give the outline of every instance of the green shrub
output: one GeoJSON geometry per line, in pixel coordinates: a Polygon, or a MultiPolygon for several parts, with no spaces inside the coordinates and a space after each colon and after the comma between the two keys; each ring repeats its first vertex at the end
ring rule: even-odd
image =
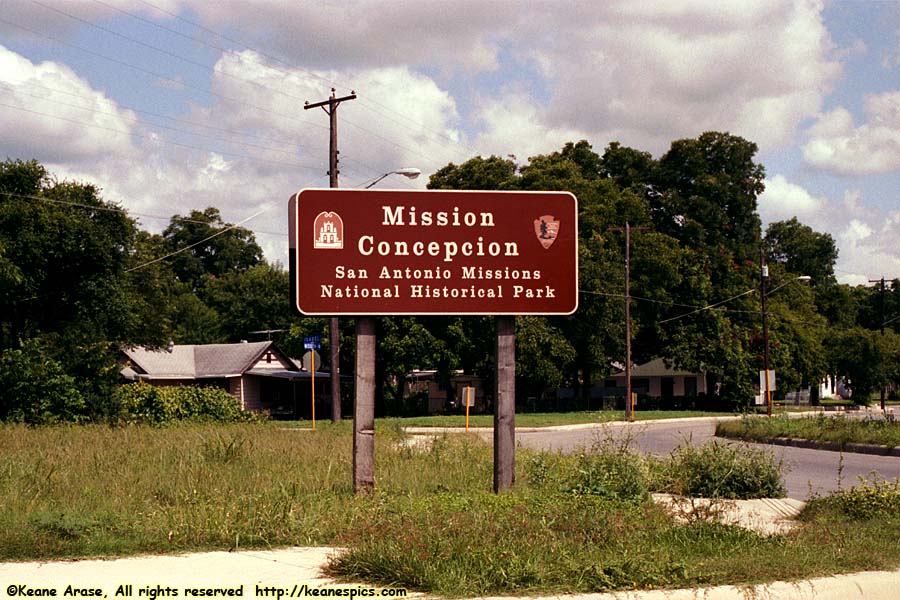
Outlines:
{"type": "Polygon", "coordinates": [[[48,356],[46,350],[38,340],[27,340],[20,349],[6,351],[0,358],[0,421],[23,422],[31,424],[43,424],[61,421],[79,421],[85,418],[86,404],[74,378],[64,372],[62,365],[48,356]]]}
{"type": "Polygon", "coordinates": [[[595,496],[608,499],[640,503],[648,498],[648,470],[645,459],[638,453],[630,449],[628,442],[618,442],[608,439],[597,442],[588,450],[584,450],[573,456],[566,456],[544,452],[534,455],[526,465],[526,474],[532,487],[578,496],[595,496]]]}
{"type": "Polygon", "coordinates": [[[900,510],[900,479],[889,481],[874,476],[871,481],[860,477],[860,485],[832,493],[825,497],[813,499],[810,503],[809,512],[814,513],[820,511],[832,511],[855,520],[867,520],[886,515],[896,515],[900,510]]]}
{"type": "Polygon", "coordinates": [[[129,422],[142,422],[158,424],[181,420],[231,422],[251,419],[255,416],[242,410],[237,399],[223,389],[209,386],[184,386],[164,387],[152,386],[143,381],[121,386],[116,393],[121,412],[121,418],[129,422]]]}
{"type": "Polygon", "coordinates": [[[777,460],[771,453],[746,446],[713,441],[697,448],[689,443],[682,443],[668,457],[657,462],[652,470],[655,476],[654,488],[659,490],[680,495],[713,498],[744,499],[774,497],[783,497],[787,494],[781,479],[786,468],[782,460],[777,460]]]}

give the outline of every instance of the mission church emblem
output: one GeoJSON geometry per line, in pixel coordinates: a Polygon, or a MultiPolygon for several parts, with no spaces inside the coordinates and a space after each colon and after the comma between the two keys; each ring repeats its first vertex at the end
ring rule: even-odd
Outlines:
{"type": "Polygon", "coordinates": [[[343,249],[343,222],[340,216],[334,212],[320,212],[314,220],[313,245],[313,249],[343,249]]]}

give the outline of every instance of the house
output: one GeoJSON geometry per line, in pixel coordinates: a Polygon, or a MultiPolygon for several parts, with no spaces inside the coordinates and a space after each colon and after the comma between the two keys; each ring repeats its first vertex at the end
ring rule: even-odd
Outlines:
{"type": "Polygon", "coordinates": [[[465,374],[461,371],[456,371],[451,375],[449,388],[438,380],[436,370],[414,370],[405,377],[403,393],[404,398],[408,400],[412,399],[421,401],[422,405],[416,407],[418,411],[430,415],[440,414],[464,410],[464,394],[467,387],[472,388],[471,407],[471,412],[476,413],[487,412],[487,403],[480,377],[465,374]]]}
{"type": "MultiPolygon", "coordinates": [[[[633,392],[655,398],[668,399],[682,397],[695,397],[708,392],[706,374],[676,369],[662,358],[657,358],[646,363],[634,366],[631,370],[632,388],[633,392]]],[[[624,370],[606,381],[606,387],[624,388],[627,384],[624,370]]]]}
{"type": "MultiPolygon", "coordinates": [[[[199,384],[216,386],[226,390],[239,400],[242,409],[255,412],[266,412],[276,418],[312,418],[312,374],[285,354],[270,341],[249,343],[192,345],[174,345],[158,350],[136,347],[123,350],[126,366],[121,370],[122,376],[131,381],[141,380],[159,386],[199,384]]],[[[316,415],[322,417],[330,413],[330,372],[317,370],[315,376],[316,415]]]]}

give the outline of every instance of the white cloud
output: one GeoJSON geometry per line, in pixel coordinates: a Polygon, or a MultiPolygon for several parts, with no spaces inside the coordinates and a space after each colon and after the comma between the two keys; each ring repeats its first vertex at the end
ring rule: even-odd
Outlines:
{"type": "Polygon", "coordinates": [[[728,130],[757,142],[764,149],[779,147],[790,141],[800,120],[816,115],[841,68],[827,57],[833,45],[822,21],[819,2],[772,2],[760,3],[621,3],[594,10],[572,11],[529,21],[532,28],[523,37],[543,34],[535,45],[542,73],[552,74],[553,96],[546,111],[548,127],[579,129],[655,152],[665,150],[672,139],[694,136],[706,130],[728,130]]]}
{"type": "Polygon", "coordinates": [[[476,138],[474,142],[484,155],[492,155],[505,156],[509,154],[515,155],[522,163],[528,157],[558,149],[566,141],[575,141],[588,137],[585,132],[552,128],[545,125],[537,108],[526,96],[509,94],[502,100],[485,99],[481,102],[478,117],[484,129],[476,138]]]}
{"type": "Polygon", "coordinates": [[[131,135],[134,131],[135,115],[130,111],[121,109],[116,103],[101,92],[96,91],[83,79],[65,65],[48,61],[36,64],[4,47],[0,46],[0,122],[0,154],[53,161],[92,161],[104,156],[130,154],[133,150],[131,135]]]}
{"type": "Polygon", "coordinates": [[[900,90],[866,96],[865,109],[868,121],[857,127],[850,112],[844,108],[837,108],[822,115],[808,131],[809,140],[803,148],[804,159],[812,166],[842,175],[861,175],[885,173],[900,169],[900,90]]]}
{"type": "Polygon", "coordinates": [[[795,217],[804,222],[817,221],[820,214],[828,207],[828,200],[824,198],[818,198],[809,193],[805,188],[790,182],[782,175],[777,175],[766,179],[765,190],[758,198],[758,205],[761,218],[765,222],[770,222],[789,219],[795,217]]]}
{"type": "MultiPolygon", "coordinates": [[[[389,171],[409,165],[430,173],[450,161],[471,155],[457,144],[462,137],[456,126],[458,118],[455,101],[431,79],[401,67],[368,69],[345,73],[331,72],[314,72],[286,69],[271,65],[254,52],[223,55],[217,64],[213,87],[222,96],[252,99],[252,105],[237,105],[223,102],[212,108],[207,117],[230,128],[268,131],[275,137],[293,142],[292,154],[304,165],[323,165],[312,169],[324,175],[327,170],[328,118],[319,108],[310,111],[300,110],[305,99],[314,103],[327,99],[322,91],[321,80],[351,79],[362,85],[356,100],[342,102],[338,109],[339,148],[341,153],[341,176],[345,179],[343,186],[355,185],[389,171]]],[[[283,152],[271,155],[290,162],[283,152]]],[[[268,170],[284,170],[284,166],[276,165],[268,170]]]]}
{"type": "MultiPolygon", "coordinates": [[[[490,115],[509,100],[509,78],[516,88],[527,89],[532,107],[506,107],[507,113],[527,114],[534,127],[521,129],[515,140],[546,153],[557,149],[571,138],[547,140],[547,134],[577,132],[600,147],[612,139],[657,153],[665,150],[672,139],[695,136],[705,130],[728,130],[758,143],[764,151],[789,143],[799,122],[820,112],[823,100],[841,70],[829,56],[834,46],[822,21],[822,3],[815,0],[768,0],[761,2],[694,0],[687,2],[616,2],[561,4],[551,2],[519,3],[472,0],[436,2],[360,0],[350,8],[341,3],[284,2],[273,0],[221,3],[185,0],[180,4],[211,29],[225,30],[240,22],[241,39],[263,39],[266,56],[288,57],[283,64],[306,66],[305,82],[315,84],[318,98],[336,82],[370,96],[368,72],[393,68],[428,74],[428,79],[463,102],[478,102],[471,112],[490,128],[490,115]]],[[[410,92],[404,87],[375,91],[381,103],[410,92]]],[[[486,144],[500,139],[497,135],[482,135],[486,144]]]]}
{"type": "Polygon", "coordinates": [[[816,231],[830,234],[833,238],[839,253],[836,265],[836,273],[838,281],[852,285],[860,284],[884,274],[900,273],[900,247],[896,242],[900,237],[900,210],[887,214],[867,203],[859,190],[847,190],[841,198],[836,200],[815,196],[802,186],[792,182],[782,175],[776,175],[766,180],[766,190],[758,197],[759,211],[764,224],[796,217],[800,222],[811,227],[816,231]]]}
{"type": "Polygon", "coordinates": [[[852,219],[841,235],[841,238],[852,244],[856,244],[867,239],[873,234],[873,230],[869,226],[857,219],[852,219]]]}

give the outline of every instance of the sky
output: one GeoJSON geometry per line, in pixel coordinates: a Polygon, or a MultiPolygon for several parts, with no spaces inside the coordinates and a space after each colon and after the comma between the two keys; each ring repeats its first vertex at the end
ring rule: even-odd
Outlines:
{"type": "Polygon", "coordinates": [[[414,181],[392,174],[378,186],[421,189],[436,169],[480,155],[510,157],[522,166],[530,156],[558,151],[566,142],[586,139],[599,154],[612,141],[661,156],[674,140],[695,137],[706,131],[727,131],[756,143],[766,172],[766,190],[758,200],[763,223],[793,218],[834,238],[839,251],[835,274],[840,282],[857,285],[872,279],[900,277],[900,0],[877,1],[689,0],[553,1],[415,0],[2,0],[0,14],[0,159],[37,159],[61,180],[86,181],[101,187],[103,198],[127,209],[147,231],[161,232],[172,216],[216,206],[226,221],[252,229],[270,261],[287,262],[287,199],[303,187],[328,187],[328,115],[320,108],[304,109],[304,104],[357,93],[337,108],[341,187],[363,187],[384,173],[412,166],[424,174],[414,181]]]}

